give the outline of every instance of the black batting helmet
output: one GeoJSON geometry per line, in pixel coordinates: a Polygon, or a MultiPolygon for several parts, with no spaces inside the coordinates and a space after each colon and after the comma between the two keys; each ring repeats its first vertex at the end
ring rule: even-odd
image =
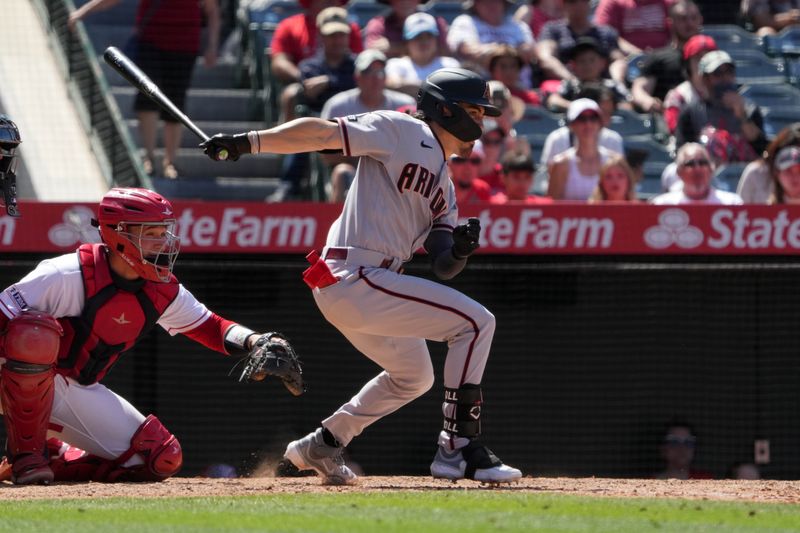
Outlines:
{"type": "Polygon", "coordinates": [[[486,116],[496,117],[501,115],[501,110],[490,103],[488,91],[488,85],[480,76],[469,70],[458,68],[443,68],[431,73],[421,85],[417,98],[417,108],[423,111],[426,117],[439,124],[446,130],[462,141],[473,141],[479,139],[482,132],[480,127],[458,103],[463,103],[476,105],[483,108],[486,116]]]}
{"type": "Polygon", "coordinates": [[[11,216],[19,216],[16,198],[16,169],[18,161],[16,153],[17,148],[21,141],[19,131],[15,123],[6,115],[0,113],[0,189],[2,189],[2,195],[0,195],[0,206],[5,206],[7,214],[11,216]]]}

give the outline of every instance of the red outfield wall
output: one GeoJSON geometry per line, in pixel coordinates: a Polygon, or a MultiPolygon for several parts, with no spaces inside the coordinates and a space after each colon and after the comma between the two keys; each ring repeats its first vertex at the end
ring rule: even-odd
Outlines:
{"type": "MultiPolygon", "coordinates": [[[[461,217],[478,216],[482,223],[481,253],[504,254],[729,254],[777,255],[793,254],[800,250],[800,206],[693,206],[667,207],[640,205],[600,206],[566,203],[552,206],[466,206],[460,213],[461,217]]],[[[302,253],[324,244],[327,229],[340,212],[342,206],[316,203],[220,203],[175,201],[174,206],[183,253],[302,253]]],[[[60,252],[72,250],[81,242],[97,241],[98,236],[90,221],[97,206],[84,203],[46,203],[24,202],[20,205],[23,218],[0,217],[0,252],[60,252]]]]}

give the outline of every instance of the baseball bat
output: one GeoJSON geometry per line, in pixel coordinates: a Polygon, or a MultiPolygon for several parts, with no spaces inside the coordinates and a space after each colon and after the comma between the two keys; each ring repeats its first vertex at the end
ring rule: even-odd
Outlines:
{"type": "MultiPolygon", "coordinates": [[[[103,55],[105,61],[134,87],[148,97],[161,108],[178,120],[203,141],[209,140],[209,136],[204,133],[190,118],[185,115],[135,63],[116,47],[110,46],[105,51],[103,55]]],[[[217,154],[217,159],[224,160],[229,156],[227,150],[221,149],[217,154]]]]}

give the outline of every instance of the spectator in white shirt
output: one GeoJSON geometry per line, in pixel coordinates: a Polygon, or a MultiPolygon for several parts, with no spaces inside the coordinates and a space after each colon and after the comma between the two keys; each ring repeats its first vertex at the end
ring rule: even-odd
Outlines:
{"type": "Polygon", "coordinates": [[[439,30],[436,19],[428,13],[417,12],[407,17],[403,27],[403,39],[406,45],[407,54],[401,57],[391,58],[386,65],[387,87],[415,96],[422,82],[429,74],[441,68],[461,66],[459,61],[454,58],[440,55],[438,44],[439,30]]]}
{"type": "Polygon", "coordinates": [[[450,48],[462,63],[473,65],[487,75],[490,60],[497,46],[503,44],[507,44],[517,49],[521,58],[526,66],[521,73],[521,83],[524,88],[531,88],[531,72],[529,66],[536,58],[535,40],[529,26],[513,19],[511,11],[514,5],[513,0],[468,0],[463,4],[466,13],[455,18],[449,30],[447,41],[450,48]]]}
{"type": "Polygon", "coordinates": [[[705,147],[700,144],[691,142],[683,145],[679,148],[676,158],[677,174],[683,184],[682,189],[662,194],[653,198],[650,202],[655,205],[678,205],[695,204],[718,205],[740,205],[744,203],[737,194],[719,190],[712,186],[712,179],[714,171],[714,164],[705,147]]]}

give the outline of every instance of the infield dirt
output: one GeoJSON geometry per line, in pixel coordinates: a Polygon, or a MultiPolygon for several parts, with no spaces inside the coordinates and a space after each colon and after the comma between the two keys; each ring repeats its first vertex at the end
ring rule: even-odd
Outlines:
{"type": "Polygon", "coordinates": [[[494,487],[470,481],[451,482],[424,477],[396,476],[363,476],[357,486],[342,487],[321,485],[318,477],[285,478],[252,478],[220,479],[176,477],[159,483],[62,483],[49,486],[16,486],[8,482],[0,483],[0,500],[133,497],[156,498],[257,495],[261,494],[406,491],[492,491],[552,493],[610,497],[672,498],[706,500],[767,502],[800,504],[800,481],[677,480],[577,478],[547,478],[525,477],[516,483],[494,487]]]}

